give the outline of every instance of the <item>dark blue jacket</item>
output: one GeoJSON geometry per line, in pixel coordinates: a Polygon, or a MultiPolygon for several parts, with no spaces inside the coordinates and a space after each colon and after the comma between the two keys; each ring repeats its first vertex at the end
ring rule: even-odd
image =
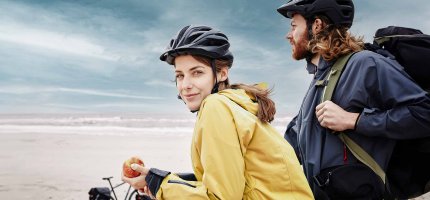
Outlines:
{"type": "MultiPolygon", "coordinates": [[[[332,98],[333,102],[349,112],[361,113],[355,130],[347,131],[349,136],[373,157],[385,171],[397,139],[417,138],[430,136],[430,96],[412,81],[400,65],[394,60],[369,51],[362,51],[353,55],[347,64],[332,98]]],[[[333,63],[320,59],[318,67],[309,63],[308,70],[314,77],[307,92],[298,115],[289,123],[284,137],[294,148],[304,168],[305,173],[314,192],[316,187],[313,182],[312,177],[318,174],[322,169],[338,165],[358,162],[355,158],[344,146],[337,136],[331,134],[329,130],[321,127],[316,117],[315,108],[320,103],[323,87],[314,86],[317,80],[322,80],[329,71],[333,63]]]]}

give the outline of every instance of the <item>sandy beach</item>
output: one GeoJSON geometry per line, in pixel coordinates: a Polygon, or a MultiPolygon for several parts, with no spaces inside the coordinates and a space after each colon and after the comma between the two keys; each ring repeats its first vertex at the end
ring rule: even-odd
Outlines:
{"type": "MultiPolygon", "coordinates": [[[[102,177],[114,176],[113,183],[121,183],[120,177],[123,161],[134,154],[143,158],[147,165],[177,172],[191,172],[191,165],[189,157],[190,137],[181,135],[177,137],[171,136],[167,139],[162,136],[147,135],[141,136],[108,136],[40,134],[24,133],[16,134],[0,133],[0,139],[2,143],[0,147],[0,191],[0,199],[42,199],[88,199],[88,192],[91,187],[108,187],[108,181],[102,181],[102,177]]],[[[128,186],[118,187],[117,195],[121,200],[128,186]]]]}
{"type": "MultiPolygon", "coordinates": [[[[111,117],[51,118],[38,119],[31,115],[29,120],[18,116],[0,116],[0,199],[26,200],[33,199],[54,199],[79,200],[88,199],[88,191],[93,187],[109,187],[108,182],[101,179],[105,177],[113,176],[113,184],[121,183],[120,177],[123,161],[133,155],[140,156],[148,167],[155,167],[174,172],[192,172],[190,157],[190,148],[193,122],[186,119],[166,119],[162,118],[152,119],[111,117]],[[169,123],[169,129],[161,129],[169,123]]],[[[123,199],[128,186],[124,185],[115,190],[119,199],[123,199]]],[[[280,132],[288,119],[275,122],[280,132]]],[[[415,198],[421,200],[430,200],[430,193],[423,197],[415,198]]]]}

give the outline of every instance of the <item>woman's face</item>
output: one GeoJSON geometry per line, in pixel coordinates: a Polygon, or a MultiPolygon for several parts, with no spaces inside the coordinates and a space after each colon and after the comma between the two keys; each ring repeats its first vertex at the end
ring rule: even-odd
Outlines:
{"type": "MultiPolygon", "coordinates": [[[[190,110],[193,111],[198,110],[203,100],[210,94],[215,83],[215,79],[211,67],[203,63],[198,61],[190,55],[183,55],[175,58],[175,73],[178,91],[180,96],[190,110]]],[[[227,77],[226,70],[222,70],[221,73],[218,73],[218,81],[224,81],[227,77]]]]}

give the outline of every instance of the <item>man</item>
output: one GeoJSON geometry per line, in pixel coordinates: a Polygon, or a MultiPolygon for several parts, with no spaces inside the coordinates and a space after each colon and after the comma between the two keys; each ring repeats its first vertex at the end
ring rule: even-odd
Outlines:
{"type": "Polygon", "coordinates": [[[301,162],[316,199],[381,199],[384,192],[383,184],[380,178],[367,167],[363,169],[362,165],[336,135],[335,132],[343,131],[375,159],[381,167],[385,171],[397,140],[425,137],[430,134],[430,99],[427,93],[415,84],[396,61],[372,52],[363,50],[364,43],[361,38],[356,38],[348,32],[353,22],[354,14],[354,6],[352,0],[292,0],[278,8],[278,12],[291,20],[291,29],[286,36],[292,47],[292,57],[297,60],[307,59],[307,69],[314,77],[303,101],[299,114],[289,123],[284,137],[292,144],[301,162]],[[335,90],[331,101],[321,102],[321,96],[325,87],[318,84],[324,79],[338,58],[357,51],[349,60],[335,90]],[[345,184],[335,185],[341,181],[345,184]]]}

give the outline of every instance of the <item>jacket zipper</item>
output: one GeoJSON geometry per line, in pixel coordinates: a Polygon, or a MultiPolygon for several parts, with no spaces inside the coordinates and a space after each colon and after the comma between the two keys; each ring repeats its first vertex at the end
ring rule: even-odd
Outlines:
{"type": "Polygon", "coordinates": [[[168,180],[168,183],[172,183],[181,184],[191,187],[196,188],[196,186],[190,184],[182,181],[176,180],[168,180]]]}

